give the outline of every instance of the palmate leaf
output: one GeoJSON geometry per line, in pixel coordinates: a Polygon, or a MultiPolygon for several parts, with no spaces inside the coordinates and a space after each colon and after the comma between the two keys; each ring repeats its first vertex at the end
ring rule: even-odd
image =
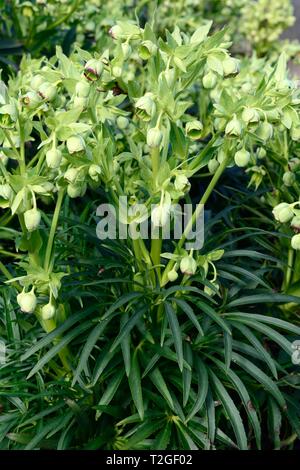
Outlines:
{"type": "Polygon", "coordinates": [[[244,426],[239,412],[230,396],[221,382],[215,374],[210,370],[209,372],[210,378],[211,376],[213,386],[228,416],[236,437],[238,446],[242,450],[248,450],[248,445],[247,438],[244,426]]]}

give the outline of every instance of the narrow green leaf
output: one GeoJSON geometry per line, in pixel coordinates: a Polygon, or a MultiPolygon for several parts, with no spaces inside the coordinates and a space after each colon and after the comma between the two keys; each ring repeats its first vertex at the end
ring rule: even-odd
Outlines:
{"type": "Polygon", "coordinates": [[[197,396],[195,402],[186,419],[186,422],[190,421],[198,412],[202,408],[207,397],[208,389],[208,376],[207,369],[203,362],[197,356],[196,365],[198,380],[198,391],[197,396]]]}
{"type": "Polygon", "coordinates": [[[192,323],[196,328],[201,336],[205,336],[202,329],[195,314],[193,310],[187,302],[181,299],[175,298],[177,297],[173,297],[169,299],[173,301],[182,309],[182,310],[188,317],[192,323]]]}
{"type": "Polygon", "coordinates": [[[154,370],[149,373],[149,376],[154,385],[165,399],[171,409],[174,409],[174,404],[171,396],[165,381],[161,373],[158,368],[155,368],[154,370]]]}
{"type": "Polygon", "coordinates": [[[148,306],[146,305],[136,311],[135,312],[130,318],[120,331],[112,346],[111,347],[110,352],[114,351],[119,345],[122,341],[130,332],[137,323],[144,313],[148,310],[148,306]]]}
{"type": "MultiPolygon", "coordinates": [[[[114,374],[113,378],[109,381],[108,385],[99,402],[98,401],[98,405],[107,405],[110,403],[119,387],[120,384],[124,376],[125,372],[121,369],[118,373],[114,374]]],[[[96,418],[97,420],[101,416],[102,412],[101,410],[97,410],[96,414],[96,418]]]]}
{"type": "Polygon", "coordinates": [[[177,314],[170,303],[169,302],[165,302],[165,310],[168,320],[173,336],[174,344],[178,359],[178,363],[180,371],[182,372],[183,368],[183,353],[182,338],[182,334],[179,323],[177,318],[177,314]]]}
{"type": "Polygon", "coordinates": [[[130,372],[128,379],[129,385],[131,392],[132,398],[139,414],[141,420],[145,419],[144,418],[144,408],[142,392],[141,381],[140,368],[137,355],[137,351],[136,349],[132,357],[130,372]]]}

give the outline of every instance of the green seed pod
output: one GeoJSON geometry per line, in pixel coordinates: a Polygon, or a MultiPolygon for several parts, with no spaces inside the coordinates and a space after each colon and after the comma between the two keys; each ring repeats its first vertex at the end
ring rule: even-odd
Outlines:
{"type": "Polygon", "coordinates": [[[127,128],[129,125],[129,121],[126,117],[122,116],[118,116],[116,120],[116,123],[119,128],[119,129],[123,130],[127,128]]]}
{"type": "Polygon", "coordinates": [[[62,154],[60,150],[56,148],[52,148],[46,152],[46,162],[48,167],[54,169],[59,167],[62,159],[62,154]]]}
{"type": "Polygon", "coordinates": [[[84,98],[88,97],[90,90],[90,84],[86,81],[82,81],[84,80],[77,82],[75,89],[76,96],[84,98]]]}
{"type": "Polygon", "coordinates": [[[243,148],[235,153],[234,159],[237,166],[240,167],[246,167],[250,160],[250,154],[247,150],[243,148]]]}
{"type": "Polygon", "coordinates": [[[213,158],[214,159],[209,160],[208,165],[208,169],[211,174],[214,174],[218,168],[220,164],[219,163],[217,159],[213,158]]]}
{"type": "Polygon", "coordinates": [[[31,232],[37,229],[39,226],[41,219],[41,214],[39,210],[35,208],[31,208],[33,209],[28,210],[24,213],[24,217],[25,225],[28,231],[31,232]]]}
{"type": "Polygon", "coordinates": [[[242,127],[241,123],[237,118],[235,114],[234,114],[233,118],[227,123],[225,130],[225,134],[231,136],[240,136],[242,133],[242,127]]]}
{"type": "Polygon", "coordinates": [[[38,107],[41,103],[41,97],[35,92],[28,92],[22,97],[22,101],[24,105],[30,109],[34,109],[38,107]]]}
{"type": "Polygon", "coordinates": [[[177,175],[174,182],[174,186],[176,190],[177,191],[186,193],[190,189],[191,185],[188,179],[184,174],[179,174],[181,175],[177,175]]]}
{"type": "Polygon", "coordinates": [[[269,122],[265,121],[259,125],[257,132],[256,132],[259,138],[265,141],[269,140],[273,135],[273,127],[269,122]]]}
{"type": "Polygon", "coordinates": [[[152,117],[156,111],[156,107],[155,103],[153,99],[153,94],[151,93],[146,93],[145,95],[138,99],[135,105],[137,115],[143,120],[147,122],[148,120],[149,122],[152,117]]]}
{"type": "Polygon", "coordinates": [[[176,281],[178,277],[178,274],[176,270],[174,269],[172,269],[172,270],[168,272],[167,276],[169,281],[172,282],[176,281]]]}
{"type": "Polygon", "coordinates": [[[67,148],[70,154],[80,152],[84,150],[85,149],[85,145],[84,141],[81,136],[72,136],[68,138],[66,142],[67,148]]]}
{"type": "Polygon", "coordinates": [[[53,100],[56,96],[57,92],[57,90],[56,86],[48,82],[45,82],[41,84],[38,90],[39,95],[44,99],[48,101],[49,101],[53,100]]]}
{"type": "Polygon", "coordinates": [[[242,118],[243,120],[246,124],[255,123],[259,122],[260,118],[258,111],[256,109],[250,108],[244,108],[244,109],[242,113],[242,118]]]}
{"type": "Polygon", "coordinates": [[[45,80],[41,75],[38,74],[31,78],[30,85],[33,90],[37,92],[42,84],[43,84],[45,80]]]}
{"type": "Polygon", "coordinates": [[[208,72],[208,73],[203,76],[202,83],[204,88],[207,89],[212,89],[216,86],[217,82],[217,75],[211,71],[208,72]]]}
{"type": "Polygon", "coordinates": [[[288,171],[283,174],[283,181],[284,185],[288,187],[293,185],[294,184],[296,179],[295,174],[289,171],[288,171]]]}
{"type": "Polygon", "coordinates": [[[297,234],[293,236],[291,240],[291,244],[292,248],[296,250],[300,250],[300,234],[297,234]]]}
{"type": "Polygon", "coordinates": [[[147,132],[147,144],[150,148],[154,148],[159,147],[161,143],[163,138],[163,134],[159,128],[155,127],[154,128],[150,128],[147,132]]]}
{"type": "Polygon", "coordinates": [[[203,124],[198,120],[194,120],[196,121],[187,122],[185,130],[186,131],[186,135],[193,140],[197,140],[200,139],[203,131],[203,124]]]}
{"type": "Polygon", "coordinates": [[[91,81],[95,81],[99,79],[102,74],[104,69],[104,65],[102,61],[100,60],[94,59],[90,59],[85,65],[84,70],[84,74],[87,79],[91,81]]]}
{"type": "Polygon", "coordinates": [[[33,313],[36,307],[37,301],[37,299],[34,293],[34,287],[30,292],[26,293],[24,288],[22,292],[17,295],[17,302],[20,307],[21,311],[25,313],[33,313]]]}
{"type": "Polygon", "coordinates": [[[97,182],[99,180],[99,176],[101,173],[101,169],[99,165],[93,164],[89,167],[88,173],[89,171],[89,175],[91,178],[92,179],[97,182]]]}
{"type": "Polygon", "coordinates": [[[64,177],[69,183],[74,184],[77,178],[78,178],[79,170],[76,168],[68,168],[64,175],[64,177]]]}
{"type": "Polygon", "coordinates": [[[260,159],[266,158],[265,157],[267,152],[266,151],[263,147],[261,147],[257,149],[257,158],[260,159]]]}
{"type": "Polygon", "coordinates": [[[239,71],[239,62],[238,60],[231,57],[229,57],[222,62],[223,71],[225,76],[227,77],[236,75],[239,71]]]}
{"type": "Polygon", "coordinates": [[[188,275],[193,275],[196,273],[197,269],[197,264],[193,257],[191,256],[186,256],[181,260],[180,265],[180,269],[183,274],[188,275]]]}
{"type": "Polygon", "coordinates": [[[147,60],[151,57],[156,54],[157,50],[157,46],[151,41],[150,40],[146,40],[142,42],[138,50],[139,55],[143,60],[147,60]]]}
{"type": "Polygon", "coordinates": [[[42,318],[44,320],[49,320],[55,316],[55,314],[56,310],[54,305],[49,302],[49,303],[43,306],[41,310],[42,318]]]}
{"type": "Polygon", "coordinates": [[[294,215],[293,209],[292,209],[288,203],[283,202],[274,207],[273,211],[272,212],[274,216],[275,220],[279,221],[281,223],[285,223],[292,219],[294,215]]]}

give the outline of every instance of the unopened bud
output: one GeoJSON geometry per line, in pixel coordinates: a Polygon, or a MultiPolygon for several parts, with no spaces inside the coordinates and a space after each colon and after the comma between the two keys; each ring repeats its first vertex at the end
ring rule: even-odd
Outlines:
{"type": "Polygon", "coordinates": [[[163,134],[159,128],[155,127],[154,128],[150,128],[147,133],[147,145],[151,148],[159,147],[161,143],[163,138],[163,134]]]}
{"type": "Polygon", "coordinates": [[[246,167],[250,160],[250,154],[247,150],[243,149],[241,149],[235,153],[234,159],[237,166],[240,167],[246,167]]]}
{"type": "Polygon", "coordinates": [[[215,87],[217,83],[217,78],[216,74],[211,71],[208,72],[208,73],[203,76],[202,83],[204,88],[207,89],[211,89],[215,87]]]}
{"type": "Polygon", "coordinates": [[[54,169],[59,167],[62,159],[62,154],[60,150],[56,148],[52,148],[46,152],[46,162],[48,167],[54,169]]]}
{"type": "Polygon", "coordinates": [[[39,210],[35,208],[31,208],[33,209],[27,210],[24,214],[24,219],[25,225],[28,231],[30,232],[36,230],[39,226],[41,219],[41,214],[39,210]]]}
{"type": "Polygon", "coordinates": [[[70,154],[82,151],[85,149],[85,145],[84,141],[81,136],[72,136],[68,138],[66,142],[67,146],[67,148],[70,154]]]}
{"type": "Polygon", "coordinates": [[[188,275],[193,275],[196,273],[197,269],[197,264],[193,257],[191,256],[186,256],[181,260],[180,265],[180,269],[183,274],[188,275]]]}
{"type": "Polygon", "coordinates": [[[281,223],[285,223],[292,219],[294,215],[294,213],[292,209],[288,203],[283,202],[274,207],[273,211],[272,212],[274,216],[275,220],[279,221],[281,223]]]}
{"type": "Polygon", "coordinates": [[[17,302],[20,307],[21,311],[25,313],[33,313],[36,307],[37,301],[36,297],[34,293],[34,289],[27,293],[25,291],[25,287],[22,292],[17,295],[17,302]]]}

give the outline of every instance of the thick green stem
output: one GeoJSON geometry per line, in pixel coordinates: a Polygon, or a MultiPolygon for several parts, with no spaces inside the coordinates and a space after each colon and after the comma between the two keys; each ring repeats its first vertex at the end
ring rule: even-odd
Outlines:
{"type": "Polygon", "coordinates": [[[54,239],[57,226],[61,207],[64,195],[64,189],[60,189],[58,193],[58,196],[55,209],[53,216],[52,222],[49,235],[46,251],[44,264],[44,268],[47,272],[49,269],[50,261],[51,257],[54,239]]]}
{"type": "Polygon", "coordinates": [[[156,186],[156,182],[157,176],[159,170],[160,160],[160,154],[159,147],[155,147],[151,149],[151,159],[152,165],[153,183],[154,187],[156,186]]]}
{"type": "MultiPolygon", "coordinates": [[[[218,168],[206,190],[195,210],[181,237],[177,244],[175,249],[175,253],[178,253],[183,246],[185,242],[188,235],[192,229],[199,215],[203,209],[203,206],[207,201],[224,170],[226,168],[228,159],[226,157],[218,168]]],[[[167,274],[171,271],[175,264],[175,260],[170,260],[165,269],[163,273],[161,284],[163,287],[168,281],[167,274]]]]}
{"type": "Polygon", "coordinates": [[[291,281],[292,274],[293,268],[294,255],[294,251],[291,247],[288,251],[288,258],[287,267],[285,275],[283,284],[283,288],[284,290],[288,289],[289,285],[291,281]]]}

